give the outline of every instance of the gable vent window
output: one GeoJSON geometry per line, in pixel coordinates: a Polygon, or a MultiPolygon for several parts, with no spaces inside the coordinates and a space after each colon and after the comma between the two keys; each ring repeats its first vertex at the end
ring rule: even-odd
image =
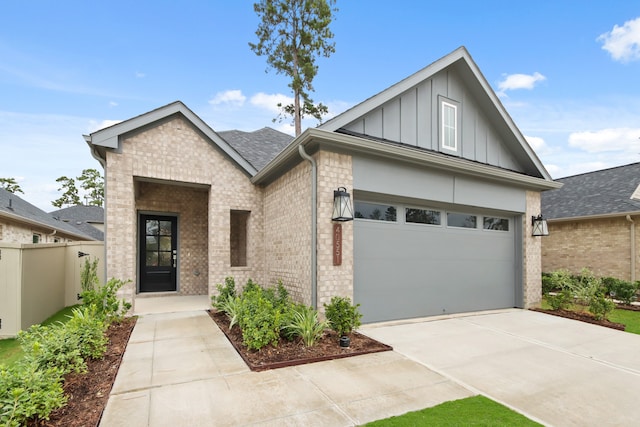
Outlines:
{"type": "Polygon", "coordinates": [[[458,152],[458,148],[459,110],[459,106],[453,102],[441,100],[441,148],[448,151],[458,152]]]}

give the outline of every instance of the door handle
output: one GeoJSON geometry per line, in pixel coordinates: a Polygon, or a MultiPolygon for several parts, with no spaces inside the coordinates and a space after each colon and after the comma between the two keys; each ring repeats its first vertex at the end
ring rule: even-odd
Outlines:
{"type": "Polygon", "coordinates": [[[177,260],[177,251],[174,249],[172,252],[173,268],[176,268],[177,260]]]}

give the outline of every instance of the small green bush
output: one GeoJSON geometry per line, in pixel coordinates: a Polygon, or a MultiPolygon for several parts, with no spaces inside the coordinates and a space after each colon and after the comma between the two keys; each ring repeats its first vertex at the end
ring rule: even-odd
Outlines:
{"type": "Polygon", "coordinates": [[[222,301],[219,300],[215,303],[219,310],[225,313],[230,321],[229,327],[230,331],[239,321],[241,313],[241,298],[229,295],[228,294],[226,300],[222,301]]]}
{"type": "Polygon", "coordinates": [[[549,273],[547,279],[546,278],[547,285],[550,289],[560,291],[565,289],[569,289],[572,287],[574,279],[569,271],[565,269],[560,269],[549,273]]]}
{"type": "Polygon", "coordinates": [[[543,271],[542,276],[542,291],[543,295],[547,295],[551,292],[557,290],[559,290],[554,287],[555,285],[552,278],[551,273],[544,273],[543,271]]]}
{"type": "Polygon", "coordinates": [[[319,320],[317,311],[310,307],[299,305],[291,309],[291,317],[288,323],[283,326],[283,328],[289,336],[300,336],[305,346],[309,347],[314,345],[322,336],[326,328],[328,327],[327,322],[319,320]]]}
{"type": "Polygon", "coordinates": [[[224,311],[222,307],[226,304],[230,297],[236,297],[235,280],[233,277],[226,277],[224,285],[220,284],[216,284],[216,288],[218,292],[218,296],[214,295],[211,298],[213,307],[221,311],[224,311]]]}
{"type": "Polygon", "coordinates": [[[595,277],[593,273],[588,268],[582,268],[580,275],[576,276],[569,287],[569,289],[579,304],[586,306],[590,304],[591,299],[594,297],[601,287],[602,283],[601,279],[595,277]]]}
{"type": "Polygon", "coordinates": [[[8,427],[15,427],[25,425],[29,419],[48,420],[50,412],[63,406],[67,400],[62,387],[63,380],[62,371],[58,368],[51,367],[43,369],[32,361],[23,360],[16,365],[9,368],[0,365],[0,425],[8,427]]]}
{"type": "Polygon", "coordinates": [[[260,287],[252,287],[243,292],[241,296],[239,323],[242,332],[244,344],[251,350],[258,350],[270,344],[275,346],[279,339],[281,313],[265,295],[260,287]]]}
{"type": "Polygon", "coordinates": [[[563,290],[553,295],[549,294],[546,298],[553,311],[554,310],[565,310],[570,308],[574,301],[572,293],[568,290],[563,290]]]}
{"type": "Polygon", "coordinates": [[[637,299],[637,291],[638,289],[636,283],[634,283],[614,278],[609,277],[602,279],[606,294],[611,296],[611,297],[620,301],[624,304],[629,305],[637,299]]]}
{"type": "Polygon", "coordinates": [[[333,297],[330,302],[330,304],[324,304],[326,318],[327,318],[330,328],[336,332],[340,336],[346,335],[350,333],[361,325],[361,319],[362,315],[359,311],[360,304],[352,305],[350,299],[345,297],[333,297]]]}
{"type": "Polygon", "coordinates": [[[37,324],[24,331],[18,332],[18,339],[25,355],[24,359],[41,369],[56,368],[61,370],[63,375],[72,372],[82,373],[86,371],[86,364],[80,350],[80,341],[78,337],[74,335],[66,333],[65,327],[60,324],[45,326],[37,324]]]}
{"type": "Polygon", "coordinates": [[[615,309],[615,303],[611,300],[606,298],[604,294],[604,290],[600,290],[594,294],[589,303],[589,310],[594,316],[595,320],[600,320],[607,319],[609,314],[615,309]]]}
{"type": "Polygon", "coordinates": [[[130,281],[123,281],[112,277],[105,285],[82,291],[81,296],[84,304],[88,306],[96,306],[96,314],[100,317],[104,319],[109,323],[119,320],[129,311],[132,305],[124,300],[117,299],[117,291],[130,281]]]}
{"type": "Polygon", "coordinates": [[[72,309],[72,314],[69,319],[63,326],[65,334],[76,337],[81,355],[84,359],[88,358],[97,359],[103,357],[107,348],[108,340],[106,333],[108,325],[101,317],[97,315],[95,306],[88,307],[84,306],[72,309]]]}

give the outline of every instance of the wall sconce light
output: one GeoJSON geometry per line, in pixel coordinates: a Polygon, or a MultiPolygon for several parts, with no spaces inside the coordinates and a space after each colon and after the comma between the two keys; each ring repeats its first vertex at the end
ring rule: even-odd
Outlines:
{"type": "Polygon", "coordinates": [[[533,229],[532,232],[532,236],[549,236],[547,221],[541,214],[537,216],[532,216],[532,225],[533,229]]]}
{"type": "Polygon", "coordinates": [[[85,257],[83,256],[88,256],[91,254],[80,251],[78,251],[78,255],[77,253],[78,258],[85,257]]]}
{"type": "Polygon", "coordinates": [[[353,210],[351,204],[350,195],[347,191],[345,187],[340,187],[336,190],[334,190],[334,199],[332,220],[342,222],[349,221],[353,220],[353,210]]]}

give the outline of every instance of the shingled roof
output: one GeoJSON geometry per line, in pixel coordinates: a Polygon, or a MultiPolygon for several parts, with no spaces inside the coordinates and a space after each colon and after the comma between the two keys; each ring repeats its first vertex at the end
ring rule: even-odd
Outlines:
{"type": "Polygon", "coordinates": [[[268,127],[251,132],[247,132],[236,130],[223,131],[217,132],[224,140],[246,160],[259,171],[274,158],[293,140],[292,136],[278,131],[268,127]]]}
{"type": "Polygon", "coordinates": [[[28,223],[57,230],[62,231],[80,240],[96,240],[95,238],[68,224],[59,220],[54,219],[50,214],[29,203],[18,196],[0,187],[0,216],[4,216],[16,220],[22,220],[28,223]]]}
{"type": "Polygon", "coordinates": [[[542,214],[549,219],[569,218],[634,213],[640,212],[640,191],[636,192],[640,184],[640,162],[627,165],[601,170],[558,179],[556,181],[564,184],[562,188],[541,193],[542,214]]]}
{"type": "Polygon", "coordinates": [[[97,240],[104,241],[104,232],[92,225],[93,224],[104,224],[104,211],[103,207],[97,206],[91,206],[79,205],[65,208],[50,212],[50,215],[54,218],[69,224],[80,230],[84,233],[91,236],[97,240]]]}

